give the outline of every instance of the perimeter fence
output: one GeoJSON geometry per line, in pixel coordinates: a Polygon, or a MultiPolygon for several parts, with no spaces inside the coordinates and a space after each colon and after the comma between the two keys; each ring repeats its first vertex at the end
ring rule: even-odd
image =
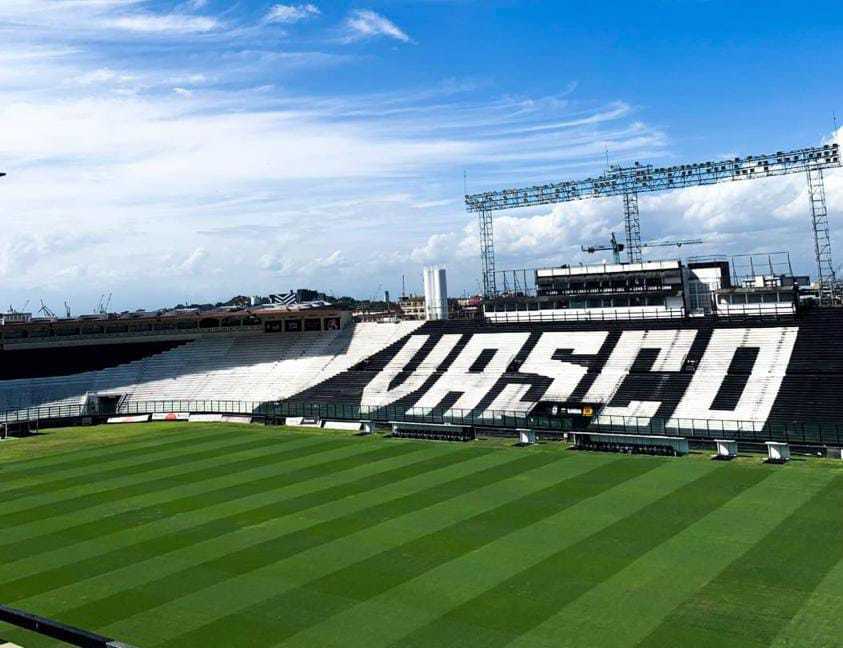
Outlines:
{"type": "Polygon", "coordinates": [[[212,414],[248,416],[255,422],[282,423],[289,418],[310,420],[365,421],[386,425],[396,422],[456,425],[506,433],[526,429],[557,435],[570,431],[584,431],[680,437],[703,440],[724,439],[755,443],[778,441],[808,446],[843,446],[843,423],[801,422],[766,422],[731,420],[670,418],[600,415],[590,419],[575,419],[502,410],[479,410],[407,407],[394,405],[379,407],[362,406],[358,404],[292,401],[269,402],[232,400],[168,400],[138,401],[128,400],[108,412],[86,404],[49,405],[11,410],[0,414],[0,422],[10,429],[98,423],[112,417],[163,414],[212,414]]]}

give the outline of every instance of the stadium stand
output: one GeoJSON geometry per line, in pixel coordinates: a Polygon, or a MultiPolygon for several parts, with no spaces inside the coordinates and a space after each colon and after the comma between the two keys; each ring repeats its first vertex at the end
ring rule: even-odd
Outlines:
{"type": "MultiPolygon", "coordinates": [[[[103,393],[120,395],[122,402],[158,400],[232,400],[263,401],[284,398],[334,376],[410,333],[419,326],[420,322],[360,323],[342,330],[288,334],[251,333],[238,335],[217,335],[202,337],[167,350],[98,371],[85,371],[74,374],[0,381],[0,411],[43,405],[80,404],[88,394],[103,393]]],[[[67,352],[63,349],[52,351],[58,355],[67,352]]]]}
{"type": "Polygon", "coordinates": [[[798,318],[747,318],[731,321],[699,319],[644,322],[596,322],[490,325],[479,322],[428,322],[407,338],[353,366],[350,370],[296,395],[293,400],[315,403],[346,402],[360,403],[363,407],[445,414],[467,411],[480,418],[501,411],[524,416],[539,402],[591,402],[602,405],[596,424],[646,427],[655,418],[679,429],[687,419],[711,424],[713,430],[757,428],[775,424],[810,423],[843,424],[843,405],[834,394],[843,388],[843,349],[827,342],[843,332],[843,312],[814,310],[798,318]]]}
{"type": "MultiPolygon", "coordinates": [[[[18,368],[1,375],[15,377],[0,380],[0,411],[39,405],[84,403],[88,394],[108,395],[120,403],[114,414],[129,413],[131,403],[168,400],[194,401],[217,400],[317,405],[351,404],[365,420],[374,411],[389,409],[389,421],[404,413],[442,420],[470,414],[472,424],[497,425],[507,418],[506,427],[523,428],[523,419],[545,404],[568,411],[594,407],[593,428],[615,433],[643,427],[651,434],[681,434],[689,420],[710,428],[711,438],[732,438],[731,431],[754,430],[792,424],[843,425],[843,346],[828,343],[843,334],[843,310],[825,309],[782,318],[685,318],[681,320],[488,324],[480,320],[417,322],[359,323],[337,330],[274,333],[250,331],[211,334],[167,347],[145,346],[143,352],[127,344],[118,366],[45,376],[18,368]]],[[[0,366],[6,366],[11,352],[0,352],[0,366]]],[[[60,362],[74,363],[76,350],[60,362]]],[[[321,418],[347,418],[331,413],[321,418]]],[[[314,415],[304,409],[296,415],[314,415]]]]}

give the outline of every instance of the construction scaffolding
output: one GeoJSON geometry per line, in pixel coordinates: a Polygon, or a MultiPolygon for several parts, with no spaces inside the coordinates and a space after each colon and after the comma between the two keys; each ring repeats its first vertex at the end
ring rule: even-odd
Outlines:
{"type": "Polygon", "coordinates": [[[832,260],[829,225],[823,174],[822,168],[809,168],[806,173],[808,182],[808,191],[813,225],[819,296],[821,303],[833,303],[836,286],[836,278],[832,260]]]}
{"type": "Polygon", "coordinates": [[[822,292],[830,295],[835,284],[828,228],[828,218],[823,181],[823,170],[842,166],[837,143],[770,154],[665,167],[636,163],[630,166],[613,166],[603,175],[593,178],[465,195],[467,212],[480,214],[480,236],[484,294],[489,299],[497,294],[495,271],[492,212],[596,198],[623,196],[627,252],[629,260],[641,260],[638,194],[730,182],[772,177],[805,172],[808,176],[819,279],[822,292]]]}
{"type": "Polygon", "coordinates": [[[629,263],[640,263],[642,260],[642,247],[640,229],[640,223],[638,201],[638,196],[637,192],[623,193],[625,223],[626,249],[629,263]]]}

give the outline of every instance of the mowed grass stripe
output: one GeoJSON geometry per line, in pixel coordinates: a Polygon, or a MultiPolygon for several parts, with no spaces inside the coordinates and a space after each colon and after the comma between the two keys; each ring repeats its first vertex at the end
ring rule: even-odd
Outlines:
{"type": "Polygon", "coordinates": [[[824,470],[803,470],[800,474],[764,466],[752,466],[744,469],[772,471],[770,476],[671,538],[565,607],[551,619],[515,640],[508,648],[524,648],[548,643],[561,646],[599,645],[603,648],[619,648],[637,643],[655,629],[674,608],[693,594],[823,488],[833,477],[833,472],[824,470]]]}
{"type": "Polygon", "coordinates": [[[560,609],[682,530],[765,478],[769,473],[765,471],[733,469],[725,466],[706,474],[694,481],[676,489],[642,509],[571,547],[567,547],[528,569],[504,581],[395,643],[403,647],[416,646],[451,645],[492,647],[504,646],[556,614],[560,609]]]}
{"type": "MultiPolygon", "coordinates": [[[[105,630],[121,636],[142,637],[145,644],[154,645],[217,620],[221,616],[256,605],[269,598],[413,539],[451,525],[455,521],[497,506],[559,481],[564,477],[583,473],[598,465],[609,463],[611,457],[604,455],[585,457],[578,461],[567,460],[570,455],[553,451],[566,459],[531,469],[433,505],[396,516],[370,527],[284,558],[241,576],[234,576],[211,587],[196,591],[162,607],[122,619],[105,630]],[[192,609],[191,617],[177,626],[150,626],[150,621],[180,609],[192,609]],[[231,599],[229,591],[238,591],[236,600],[231,599]]],[[[362,515],[372,505],[431,488],[437,484],[444,486],[452,482],[457,475],[464,475],[511,460],[512,455],[547,451],[535,448],[530,450],[499,451],[420,478],[388,486],[377,492],[315,509],[306,516],[296,516],[283,521],[275,529],[275,534],[289,533],[333,519],[351,515],[355,510],[362,515]]],[[[233,545],[214,548],[217,556],[233,552],[233,545]]]]}
{"type": "MultiPolygon", "coordinates": [[[[55,501],[57,494],[66,489],[83,487],[94,488],[109,480],[127,478],[161,469],[214,457],[220,454],[261,447],[278,441],[254,436],[246,433],[241,436],[229,434],[205,435],[180,444],[175,449],[171,443],[162,456],[151,458],[147,455],[137,456],[133,459],[123,459],[116,463],[109,461],[107,467],[98,461],[86,466],[84,471],[73,475],[53,480],[48,480],[3,491],[0,496],[16,504],[26,504],[26,498],[48,495],[55,501]]],[[[278,439],[293,440],[290,436],[278,439]]]]}
{"type": "MultiPolygon", "coordinates": [[[[349,470],[321,474],[316,478],[279,484],[277,489],[269,489],[249,497],[168,517],[140,527],[130,528],[94,538],[74,546],[70,553],[61,549],[9,564],[0,564],[0,582],[21,583],[40,573],[45,579],[55,574],[60,578],[66,568],[78,563],[93,567],[90,575],[80,574],[81,580],[64,588],[45,580],[41,585],[50,587],[49,597],[58,597],[70,602],[92,596],[99,591],[104,596],[113,590],[113,579],[119,579],[124,587],[153,578],[158,567],[169,565],[172,570],[207,559],[208,551],[216,545],[229,546],[232,541],[226,541],[224,534],[208,545],[193,545],[182,550],[156,556],[148,563],[130,563],[111,572],[96,575],[109,565],[107,559],[119,555],[121,548],[147,543],[161,537],[168,538],[221,518],[308,493],[328,483],[338,484],[373,471],[382,461],[394,466],[410,463],[417,453],[405,453],[382,459],[376,457],[349,470]],[[97,566],[94,558],[103,556],[103,567],[97,566]]],[[[258,525],[246,525],[235,538],[245,536],[256,542],[269,536],[272,525],[265,523],[258,525]]],[[[296,468],[325,463],[328,457],[316,456],[296,463],[296,468]]],[[[28,587],[37,587],[37,576],[34,584],[30,583],[28,587]]],[[[23,606],[30,604],[28,599],[23,606]]]]}
{"type": "MultiPolygon", "coordinates": [[[[339,614],[319,622],[283,642],[284,646],[310,647],[339,644],[375,648],[387,646],[478,595],[568,546],[572,545],[646,506],[663,494],[691,481],[716,468],[713,463],[672,461],[661,462],[658,467],[593,496],[581,499],[573,505],[528,526],[516,530],[476,550],[463,555],[339,614]],[[348,628],[354,628],[353,640],[349,638],[348,628]],[[377,626],[370,623],[372,618],[379,618],[377,626]]],[[[644,457],[625,457],[623,461],[651,461],[644,457]]]]}
{"type": "Polygon", "coordinates": [[[519,457],[502,456],[502,463],[470,473],[444,483],[343,516],[275,537],[171,574],[138,587],[119,591],[108,597],[91,601],[67,612],[67,618],[77,622],[93,624],[113,623],[131,614],[137,614],[177,600],[183,596],[223,583],[231,578],[248,574],[292,556],[429,506],[456,498],[467,492],[480,489],[523,472],[559,461],[564,456],[559,453],[538,452],[519,457]]]}
{"type": "Polygon", "coordinates": [[[21,508],[0,514],[0,528],[9,528],[36,520],[40,521],[56,515],[65,515],[110,502],[117,498],[124,499],[144,495],[183,484],[208,479],[218,475],[242,471],[260,465],[262,461],[272,461],[270,452],[297,439],[293,436],[271,439],[248,437],[244,440],[156,460],[157,468],[165,474],[151,476],[140,473],[143,478],[125,484],[107,485],[104,489],[82,494],[73,494],[66,498],[51,498],[46,502],[26,506],[25,498],[21,508]],[[207,464],[196,468],[192,464],[207,464]]]}
{"type": "Polygon", "coordinates": [[[660,466],[660,461],[616,461],[561,481],[457,522],[445,528],[394,547],[265,601],[250,609],[227,616],[178,640],[190,645],[204,635],[231,645],[247,631],[251,641],[264,645],[272,645],[327,618],[368,600],[439,566],[480,548],[508,534],[537,522],[660,466]],[[252,622],[253,617],[264,621],[256,628],[252,622]]]}
{"type": "MultiPolygon", "coordinates": [[[[159,490],[174,498],[89,520],[29,538],[25,543],[14,541],[0,545],[0,551],[19,559],[30,558],[42,553],[68,547],[87,540],[170,517],[177,514],[247,497],[278,485],[282,479],[297,479],[295,475],[291,477],[284,475],[283,471],[273,475],[226,485],[198,493],[180,496],[178,487],[201,486],[208,482],[215,482],[226,476],[239,477],[242,472],[245,480],[248,471],[260,468],[268,468],[338,449],[347,448],[353,453],[354,447],[347,442],[336,440],[324,440],[304,446],[286,449],[268,450],[247,460],[219,464],[195,473],[173,476],[159,490]]],[[[123,498],[119,491],[115,496],[123,498]]]]}
{"type": "Polygon", "coordinates": [[[806,645],[815,646],[826,646],[841,642],[843,635],[843,614],[831,612],[843,610],[843,560],[834,567],[817,587],[797,614],[783,630],[772,644],[773,648],[801,648],[806,645]]]}
{"type": "MultiPolygon", "coordinates": [[[[350,482],[377,471],[408,464],[426,457],[442,454],[443,447],[425,444],[419,452],[400,454],[387,459],[363,463],[358,466],[332,473],[322,473],[312,478],[279,485],[239,499],[181,513],[145,524],[120,530],[75,544],[71,552],[61,549],[14,561],[10,566],[0,561],[0,582],[25,578],[36,573],[61,568],[78,561],[83,561],[166,535],[177,533],[225,517],[303,495],[325,487],[350,482]]],[[[282,466],[284,473],[344,457],[365,453],[382,445],[366,441],[338,450],[330,451],[295,460],[282,466]]],[[[181,489],[180,497],[200,495],[207,491],[275,475],[279,472],[275,466],[268,467],[181,489]]],[[[130,510],[139,505],[145,506],[168,501],[174,496],[167,492],[122,503],[122,508],[108,508],[113,512],[130,510]]],[[[267,525],[247,526],[247,532],[253,535],[262,532],[267,525]]],[[[94,521],[96,513],[101,515],[99,508],[88,510],[86,521],[94,521]]],[[[42,530],[42,534],[60,530],[59,526],[52,525],[42,530]]],[[[353,504],[362,506],[359,497],[353,504]]],[[[53,518],[51,522],[61,521],[61,518],[53,518]]],[[[133,566],[129,566],[126,572],[131,572],[133,566]]],[[[195,559],[195,552],[189,555],[195,559]]]]}
{"type": "MultiPolygon", "coordinates": [[[[262,506],[241,511],[189,528],[183,529],[124,547],[61,567],[32,574],[0,585],[0,590],[5,600],[14,601],[34,596],[95,577],[151,559],[159,559],[173,552],[198,545],[212,538],[218,538],[246,527],[254,526],[392,484],[461,462],[476,454],[463,451],[423,458],[412,463],[365,475],[353,481],[342,483],[262,506]]],[[[334,463],[316,466],[319,478],[325,479],[337,473],[415,453],[425,446],[403,444],[384,447],[334,463]]],[[[281,490],[287,485],[282,483],[270,492],[281,490]]]]}
{"type": "MultiPolygon", "coordinates": [[[[510,460],[509,454],[484,450],[465,460],[352,497],[334,501],[302,513],[243,528],[237,531],[167,555],[137,564],[51,592],[47,595],[28,599],[21,605],[63,618],[67,605],[82,601],[108,598],[117,591],[140,587],[178,571],[184,571],[191,566],[200,567],[212,560],[249,546],[343,516],[427,487],[453,479],[455,475],[463,475],[510,460]]],[[[277,573],[279,562],[266,569],[245,575],[242,579],[224,581],[221,585],[197,592],[195,599],[201,600],[209,597],[215,605],[221,600],[226,602],[227,610],[231,609],[230,593],[237,591],[237,604],[245,607],[244,601],[264,599],[263,589],[268,586],[277,591],[279,579],[277,573]]],[[[281,562],[282,569],[295,564],[305,571],[315,568],[325,570],[325,563],[349,553],[345,548],[351,537],[339,542],[344,548],[339,556],[332,542],[324,551],[321,547],[281,562]]],[[[156,608],[130,618],[142,630],[126,629],[126,619],[121,619],[120,632],[139,639],[144,646],[151,643],[150,634],[159,630],[162,610],[156,608]]],[[[171,614],[173,604],[177,609],[192,608],[191,620],[197,620],[196,603],[185,604],[181,598],[177,603],[168,605],[164,614],[171,614]]],[[[302,485],[306,491],[307,483],[289,487],[297,495],[303,494],[302,485]]],[[[455,448],[437,444],[440,450],[452,452],[455,448]]],[[[147,540],[158,534],[145,529],[147,540]]],[[[98,540],[86,545],[88,550],[97,545],[98,540]]],[[[203,610],[208,606],[199,602],[199,609],[203,610]]],[[[229,514],[237,509],[228,505],[229,514]]],[[[160,531],[163,525],[156,525],[153,529],[160,531]]],[[[309,487],[315,488],[312,480],[309,487]]],[[[202,519],[194,514],[193,519],[202,519]]]]}
{"type": "Polygon", "coordinates": [[[639,646],[663,646],[670,642],[676,645],[711,645],[715,642],[732,646],[768,646],[794,616],[826,575],[843,557],[843,476],[838,476],[751,548],[731,563],[717,576],[671,613],[639,646]],[[839,515],[829,516],[828,510],[839,511],[839,515]]]}
{"type": "MultiPolygon", "coordinates": [[[[42,519],[34,519],[29,523],[5,529],[2,535],[3,547],[23,542],[28,544],[32,539],[68,531],[97,521],[110,520],[116,516],[133,512],[140,507],[150,511],[157,505],[164,505],[176,498],[183,498],[227,487],[236,487],[243,483],[267,477],[299,468],[315,457],[324,460],[366,451],[367,443],[355,446],[352,442],[334,447],[326,447],[317,452],[311,452],[306,449],[325,440],[317,437],[293,437],[293,441],[232,456],[226,454],[189,466],[194,469],[218,465],[228,460],[240,460],[249,457],[259,458],[265,455],[274,455],[283,450],[280,461],[236,471],[227,471],[209,479],[186,482],[172,488],[164,488],[132,497],[123,497],[119,488],[111,500],[79,511],[56,515],[42,519]],[[302,457],[298,457],[298,448],[306,450],[302,457]]],[[[184,468],[174,467],[158,473],[153,477],[159,478],[166,475],[179,475],[184,468]]],[[[150,479],[154,475],[148,475],[144,479],[150,479]]],[[[142,481],[136,477],[132,482],[142,481]]],[[[28,554],[21,554],[25,559],[28,554]]]]}
{"type": "Polygon", "coordinates": [[[83,468],[101,461],[122,460],[177,447],[205,436],[213,437],[231,435],[231,430],[208,424],[153,424],[135,425],[130,427],[118,425],[106,428],[71,428],[52,430],[35,437],[16,439],[17,449],[40,448],[40,444],[50,440],[51,436],[73,437],[73,442],[83,447],[67,449],[58,448],[52,453],[35,458],[19,460],[6,460],[4,455],[0,455],[0,474],[5,482],[51,474],[59,471],[83,468]],[[95,445],[106,439],[109,445],[95,445]]]}

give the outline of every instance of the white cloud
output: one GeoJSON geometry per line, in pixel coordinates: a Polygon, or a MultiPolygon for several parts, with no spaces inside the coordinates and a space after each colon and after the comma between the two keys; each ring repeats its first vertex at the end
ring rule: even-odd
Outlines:
{"type": "MultiPolygon", "coordinates": [[[[305,284],[343,294],[368,295],[380,284],[397,293],[403,273],[411,290],[423,264],[446,262],[453,291],[474,290],[479,266],[476,221],[462,206],[463,169],[467,169],[469,192],[591,174],[602,169],[606,146],[618,160],[652,160],[664,155],[670,143],[662,131],[637,121],[636,109],[623,102],[585,103],[569,87],[552,97],[500,96],[461,79],[415,90],[337,96],[296,93],[294,80],[282,83],[273,75],[280,69],[333,65],[346,61],[332,53],[271,50],[256,41],[238,49],[231,30],[220,29],[193,41],[183,57],[172,47],[160,60],[153,47],[137,47],[146,32],[126,33],[102,26],[121,17],[146,16],[147,3],[84,3],[57,11],[76,36],[66,48],[46,27],[61,21],[36,10],[36,0],[20,0],[33,9],[20,19],[15,43],[0,43],[0,59],[14,62],[0,67],[0,119],[6,126],[0,142],[0,163],[9,176],[0,181],[5,219],[0,251],[0,303],[23,303],[26,297],[94,304],[97,294],[114,290],[118,307],[155,307],[185,300],[216,301],[237,294],[258,294],[305,284]],[[273,73],[251,77],[256,67],[273,73]]],[[[774,223],[777,229],[755,236],[775,246],[806,232],[807,205],[801,180],[782,182],[774,187],[722,195],[681,192],[641,198],[643,235],[724,236],[736,221],[746,231],[774,223]]],[[[566,262],[579,255],[579,242],[604,242],[612,229],[621,234],[621,209],[618,201],[588,201],[535,212],[499,214],[494,221],[500,268],[566,262]]],[[[364,20],[355,38],[378,36],[403,39],[364,20]]],[[[843,197],[841,180],[829,172],[826,183],[832,205],[843,197]]],[[[8,5],[0,1],[0,19],[10,23],[8,5]]],[[[755,242],[734,234],[734,247],[755,242]]],[[[173,11],[190,13],[191,8],[182,0],[173,11]]]]}
{"type": "Polygon", "coordinates": [[[257,267],[262,270],[278,274],[284,276],[291,274],[296,267],[296,263],[291,257],[281,257],[273,253],[267,253],[260,256],[257,261],[257,267]]]}
{"type": "Polygon", "coordinates": [[[456,232],[431,235],[423,245],[416,247],[411,251],[410,256],[411,260],[419,264],[427,265],[425,264],[438,263],[444,261],[451,257],[453,245],[457,238],[456,232]]]}
{"type": "Polygon", "coordinates": [[[413,42],[408,34],[389,19],[371,10],[356,10],[345,20],[346,33],[345,40],[350,42],[382,36],[407,43],[413,42]]]}
{"type": "MultiPolygon", "coordinates": [[[[0,120],[11,126],[0,143],[0,158],[11,175],[3,180],[4,209],[19,216],[6,226],[6,240],[30,236],[34,231],[99,232],[104,222],[116,225],[94,255],[72,242],[52,257],[33,257],[23,271],[6,273],[0,301],[43,292],[54,301],[85,291],[115,290],[128,307],[154,307],[192,297],[210,302],[237,293],[274,290],[279,276],[293,277],[297,282],[357,295],[413,271],[414,264],[433,262],[434,250],[456,250],[467,278],[476,272],[477,242],[462,230],[424,249],[431,230],[448,233],[455,223],[468,222],[461,201],[463,164],[472,169],[472,183],[497,183],[494,159],[516,145],[532,146],[529,136],[473,139],[471,126],[478,120],[492,126],[513,110],[490,108],[459,96],[445,102],[408,95],[325,98],[209,88],[187,100],[169,85],[169,93],[116,96],[105,86],[67,86],[60,95],[0,93],[0,120]],[[55,268],[83,267],[94,281],[55,283],[55,268]],[[394,106],[395,116],[365,114],[371,104],[394,106]],[[215,231],[214,239],[197,252],[196,235],[215,231]],[[343,240],[343,250],[325,249],[324,240],[343,240]],[[186,271],[200,262],[221,272],[186,271]],[[159,276],[175,276],[173,283],[156,281],[159,276]],[[161,275],[168,268],[179,268],[175,274],[161,275]]],[[[531,254],[532,241],[551,241],[537,225],[526,233],[500,219],[498,231],[502,255],[531,254]]],[[[70,76],[106,79],[113,68],[97,65],[70,76]]],[[[527,123],[538,123],[553,115],[543,107],[522,113],[527,123]]],[[[624,142],[624,130],[611,123],[616,140],[624,142]]],[[[562,159],[566,141],[556,141],[562,159]]],[[[543,143],[547,135],[541,132],[534,144],[543,143]]],[[[6,268],[21,267],[17,261],[8,261],[6,268]]],[[[506,172],[519,176],[515,165],[506,172]]]]}
{"type": "MultiPolygon", "coordinates": [[[[35,61],[53,60],[79,53],[78,49],[66,47],[27,46],[16,49],[6,49],[0,50],[0,63],[4,64],[9,63],[15,64],[28,63],[35,61]]],[[[10,47],[6,44],[6,48],[10,47]]]]}
{"type": "Polygon", "coordinates": [[[318,257],[313,260],[313,266],[317,268],[331,268],[340,265],[344,263],[341,250],[336,250],[329,255],[324,257],[318,257]]]}
{"type": "Polygon", "coordinates": [[[74,82],[80,85],[99,85],[107,83],[130,83],[135,81],[139,78],[131,74],[121,73],[108,68],[100,68],[85,73],[73,79],[74,82]]]}
{"type": "Polygon", "coordinates": [[[341,250],[336,250],[325,256],[312,255],[303,257],[299,255],[294,255],[275,253],[268,253],[260,256],[257,262],[258,268],[272,273],[279,276],[292,277],[309,277],[321,270],[336,269],[347,265],[341,250]]]}
{"type": "Polygon", "coordinates": [[[183,261],[175,266],[175,272],[182,274],[191,274],[200,270],[209,256],[207,250],[201,247],[198,247],[191,252],[183,261]]]}
{"type": "MultiPolygon", "coordinates": [[[[754,253],[790,251],[795,272],[815,274],[810,225],[810,212],[804,176],[798,175],[741,183],[731,183],[640,196],[640,214],[643,240],[668,240],[680,238],[702,238],[704,244],[679,248],[644,248],[645,258],[672,258],[714,254],[727,256],[754,253]]],[[[567,263],[612,261],[610,251],[591,255],[581,252],[580,246],[592,244],[607,245],[612,231],[622,242],[624,229],[622,205],[619,198],[564,203],[545,208],[497,213],[494,220],[495,245],[498,268],[530,268],[567,263]]],[[[411,258],[418,263],[436,262],[478,273],[480,244],[476,224],[472,218],[463,228],[431,236],[425,244],[412,250],[411,258]]],[[[831,205],[843,203],[843,172],[826,172],[827,199],[831,205]]],[[[832,209],[832,231],[839,231],[843,221],[832,209]]]]}
{"type": "Polygon", "coordinates": [[[104,24],[113,28],[132,32],[165,34],[169,33],[176,34],[203,33],[218,29],[221,25],[217,19],[211,17],[181,14],[134,14],[110,19],[104,24]]]}
{"type": "Polygon", "coordinates": [[[267,22],[288,24],[297,22],[321,15],[321,12],[317,6],[310,3],[305,4],[293,5],[277,4],[271,7],[267,13],[265,19],[267,22]]]}

